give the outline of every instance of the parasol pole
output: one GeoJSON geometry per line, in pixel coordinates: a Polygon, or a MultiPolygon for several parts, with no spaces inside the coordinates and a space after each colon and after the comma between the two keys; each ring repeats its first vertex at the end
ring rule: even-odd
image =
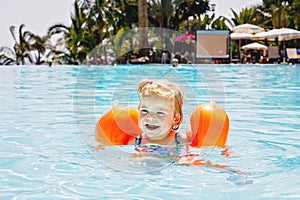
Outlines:
{"type": "Polygon", "coordinates": [[[285,38],[283,41],[283,53],[284,51],[283,59],[283,63],[286,63],[286,57],[285,44],[285,38]]]}
{"type": "Polygon", "coordinates": [[[241,59],[241,39],[239,39],[239,57],[241,62],[242,62],[241,59]]]}

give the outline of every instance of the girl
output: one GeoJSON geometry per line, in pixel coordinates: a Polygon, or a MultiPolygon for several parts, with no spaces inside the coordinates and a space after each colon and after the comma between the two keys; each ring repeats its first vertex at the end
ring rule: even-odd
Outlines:
{"type": "Polygon", "coordinates": [[[143,80],[137,84],[137,91],[140,102],[138,108],[138,124],[141,130],[142,130],[142,134],[137,137],[135,143],[136,145],[149,143],[153,143],[163,145],[177,145],[183,142],[179,135],[176,131],[179,127],[183,119],[182,109],[183,101],[183,92],[180,87],[176,84],[165,80],[159,80],[151,81],[147,80],[143,80]]]}

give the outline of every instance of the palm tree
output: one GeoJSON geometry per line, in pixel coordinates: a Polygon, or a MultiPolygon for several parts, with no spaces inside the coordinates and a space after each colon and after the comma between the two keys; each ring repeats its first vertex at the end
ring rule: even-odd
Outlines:
{"type": "Polygon", "coordinates": [[[267,29],[286,27],[298,29],[299,28],[300,16],[300,1],[298,0],[263,0],[263,1],[262,5],[256,7],[256,18],[257,24],[267,29]]]}
{"type": "Polygon", "coordinates": [[[117,0],[115,1],[104,1],[96,0],[92,7],[91,7],[88,25],[89,27],[85,32],[87,37],[91,34],[95,39],[97,45],[100,44],[91,54],[92,58],[98,55],[100,51],[106,55],[107,40],[113,51],[114,49],[115,54],[111,56],[119,57],[126,48],[130,52],[133,48],[133,41],[124,34],[123,33],[128,30],[132,30],[133,28],[138,27],[138,2],[132,1],[117,0]],[[105,41],[105,45],[102,45],[102,41],[105,41]],[[90,32],[87,30],[91,30],[90,32]]]}
{"type": "Polygon", "coordinates": [[[218,30],[227,30],[229,29],[227,25],[227,23],[230,23],[230,21],[226,18],[222,16],[219,16],[217,19],[213,20],[212,24],[212,28],[218,30]]]}
{"type": "Polygon", "coordinates": [[[94,4],[91,6],[89,15],[87,18],[87,30],[91,30],[89,34],[94,38],[95,45],[100,44],[104,37],[109,37],[109,34],[108,27],[110,23],[114,23],[114,20],[110,17],[111,16],[106,14],[111,13],[112,13],[111,10],[112,6],[109,6],[109,3],[105,1],[99,0],[95,0],[94,4]]]}
{"type": "Polygon", "coordinates": [[[15,55],[14,51],[11,48],[7,47],[1,47],[0,50],[0,65],[11,65],[15,63],[15,58],[14,60],[15,55]]]}
{"type": "MultiPolygon", "coordinates": [[[[115,21],[117,21],[116,25],[117,25],[114,33],[118,32],[120,30],[118,29],[123,29],[127,30],[128,29],[132,29],[136,27],[138,27],[138,20],[139,6],[138,8],[139,0],[138,2],[134,1],[129,1],[117,0],[119,1],[115,1],[116,6],[113,11],[114,22],[115,21]]],[[[147,11],[147,4],[143,4],[146,2],[142,2],[144,3],[140,5],[142,6],[144,11],[143,12],[147,11]]]]}
{"type": "Polygon", "coordinates": [[[289,13],[287,13],[287,7],[284,2],[287,2],[285,1],[276,0],[272,2],[274,3],[270,5],[268,9],[270,16],[271,14],[271,19],[273,27],[274,28],[288,27],[287,26],[289,15],[289,13]]]}
{"type": "Polygon", "coordinates": [[[235,26],[247,23],[252,24],[256,24],[256,7],[251,7],[253,8],[242,8],[242,9],[239,13],[235,12],[232,8],[231,10],[234,17],[231,19],[233,22],[232,26],[235,26]]]}
{"type": "Polygon", "coordinates": [[[299,0],[295,0],[292,5],[293,7],[294,5],[294,11],[296,19],[297,20],[295,24],[295,28],[299,30],[300,26],[300,2],[299,0]]]}
{"type": "Polygon", "coordinates": [[[20,24],[18,32],[18,36],[16,35],[15,30],[15,26],[10,26],[10,28],[9,29],[15,43],[12,50],[8,47],[2,47],[0,51],[1,52],[0,56],[2,64],[14,64],[18,65],[22,64],[23,65],[27,63],[28,62],[32,62],[32,56],[30,53],[31,49],[30,42],[29,43],[31,33],[29,31],[25,31],[23,30],[25,26],[24,24],[20,24]]]}
{"type": "Polygon", "coordinates": [[[215,15],[211,16],[211,17],[207,14],[205,14],[203,18],[200,20],[196,19],[198,20],[193,20],[188,23],[190,25],[186,26],[188,27],[187,30],[191,30],[188,32],[192,33],[196,30],[199,29],[197,30],[201,29],[199,30],[205,30],[209,24],[212,24],[213,20],[215,15]]]}
{"type": "Polygon", "coordinates": [[[36,53],[35,58],[35,64],[38,65],[45,63],[45,55],[47,49],[51,49],[51,44],[49,41],[49,36],[47,35],[42,37],[34,34],[30,34],[30,39],[31,43],[30,47],[32,48],[29,50],[37,52],[36,53]]]}
{"type": "MultiPolygon", "coordinates": [[[[200,25],[201,23],[201,15],[202,15],[208,11],[210,10],[208,1],[200,0],[194,0],[192,1],[185,1],[180,4],[176,10],[176,16],[178,16],[181,22],[183,21],[187,21],[187,24],[189,24],[189,18],[193,18],[193,21],[197,21],[200,25]]],[[[191,33],[195,30],[189,30],[189,25],[187,25],[187,29],[189,33],[191,33]]]]}
{"type": "Polygon", "coordinates": [[[63,34],[64,38],[65,48],[67,48],[63,51],[55,48],[52,50],[52,54],[54,54],[54,58],[60,63],[71,64],[80,64],[84,62],[88,53],[96,46],[95,38],[90,34],[91,30],[89,30],[89,24],[91,15],[89,14],[89,10],[90,6],[89,1],[85,0],[86,1],[75,0],[74,5],[74,12],[71,17],[72,24],[69,26],[62,24],[56,24],[52,26],[48,29],[48,34],[51,36],[58,34],[63,34]]]}

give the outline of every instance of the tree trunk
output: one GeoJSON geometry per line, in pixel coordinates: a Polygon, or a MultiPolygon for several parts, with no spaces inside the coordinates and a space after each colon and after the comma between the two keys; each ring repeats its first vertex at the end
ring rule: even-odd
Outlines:
{"type": "Polygon", "coordinates": [[[139,29],[139,40],[140,48],[139,46],[141,56],[147,56],[148,54],[148,46],[149,48],[148,41],[148,24],[147,5],[147,0],[138,0],[138,11],[139,29]]]}

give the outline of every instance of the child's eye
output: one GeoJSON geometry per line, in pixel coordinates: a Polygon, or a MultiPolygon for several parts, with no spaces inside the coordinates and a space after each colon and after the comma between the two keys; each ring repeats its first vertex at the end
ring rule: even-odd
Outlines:
{"type": "Polygon", "coordinates": [[[141,109],[141,113],[144,114],[148,114],[149,111],[146,109],[141,109]]]}
{"type": "Polygon", "coordinates": [[[157,112],[157,115],[161,116],[165,116],[167,114],[164,112],[157,112]]]}

